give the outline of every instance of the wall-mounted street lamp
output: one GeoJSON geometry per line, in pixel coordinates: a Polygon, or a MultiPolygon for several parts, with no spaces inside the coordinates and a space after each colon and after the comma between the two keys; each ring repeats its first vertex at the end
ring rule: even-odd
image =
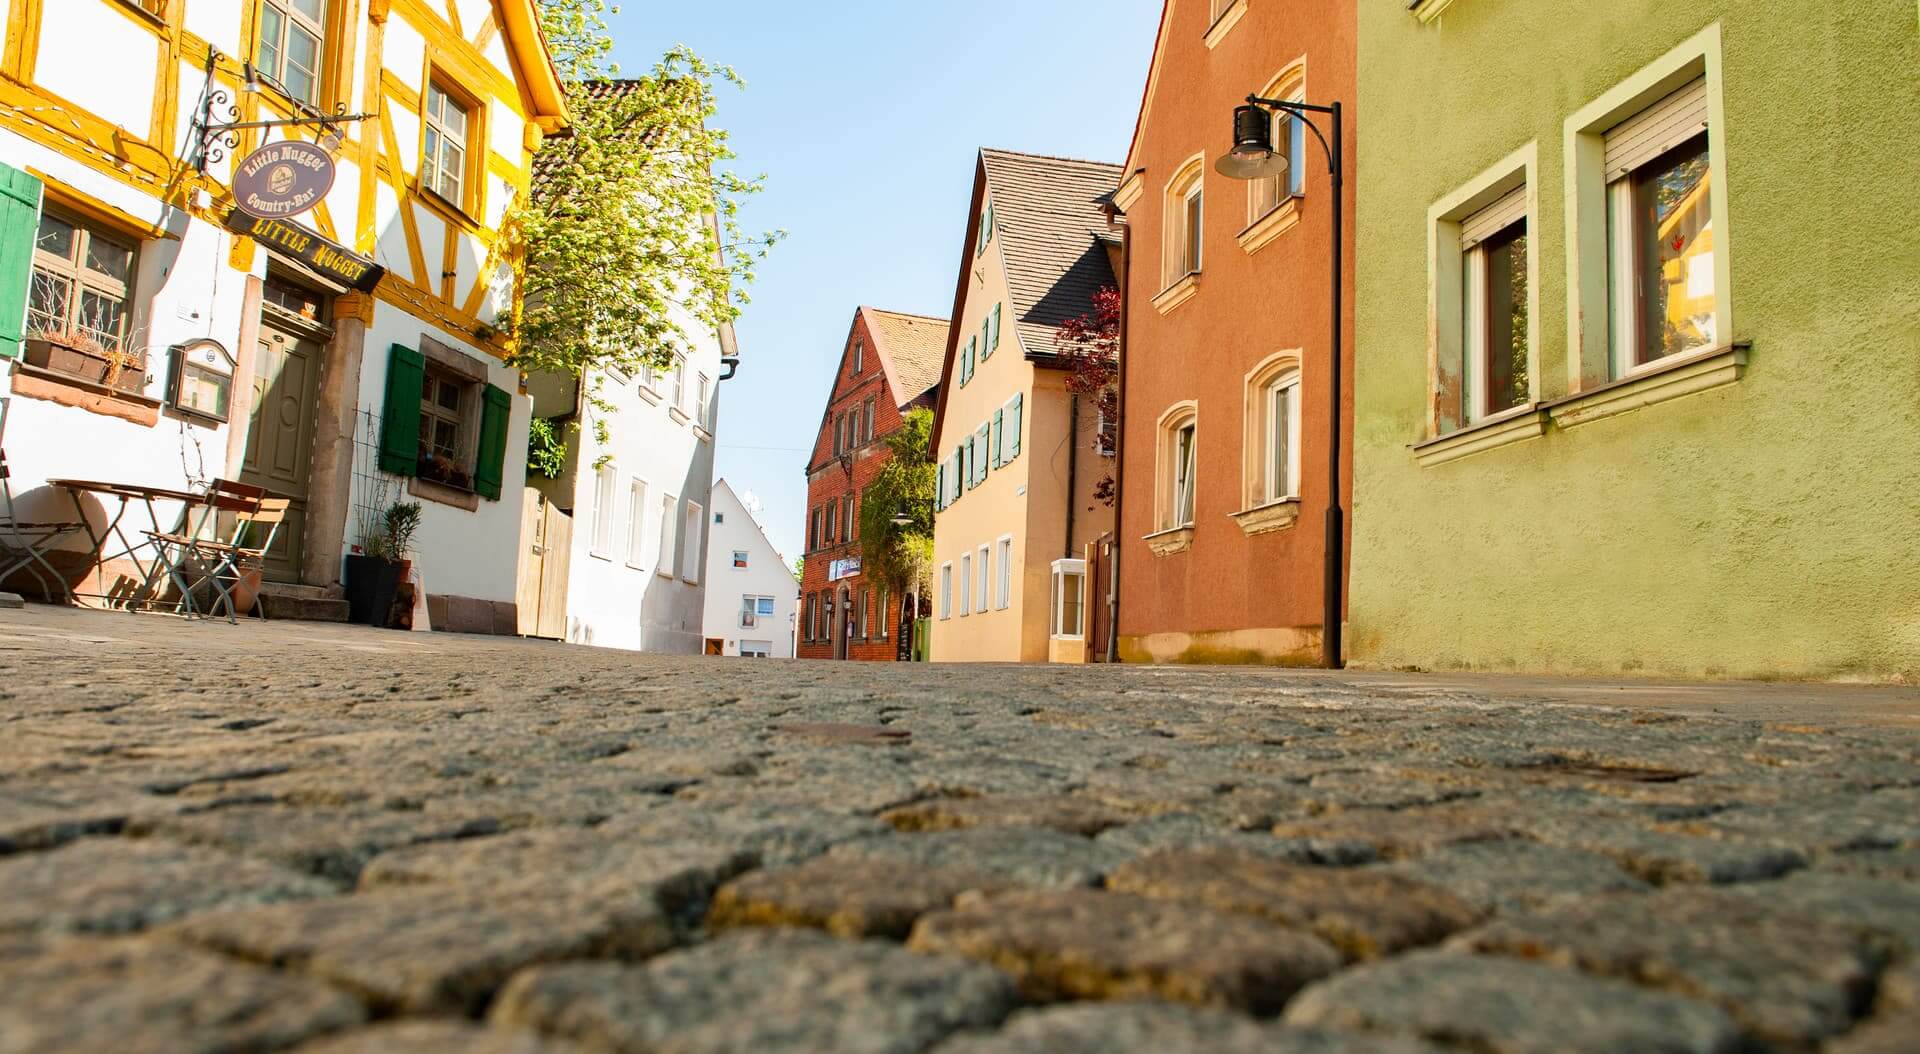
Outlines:
{"type": "Polygon", "coordinates": [[[1245,103],[1234,110],[1232,150],[1214,163],[1217,173],[1238,180],[1278,179],[1282,188],[1288,185],[1290,158],[1286,152],[1274,149],[1272,113],[1285,112],[1311,130],[1327,155],[1331,184],[1332,225],[1331,344],[1329,383],[1331,409],[1329,433],[1329,505],[1327,510],[1323,596],[1323,665],[1330,670],[1343,667],[1342,626],[1344,603],[1344,520],[1341,500],[1343,200],[1342,112],[1339,101],[1324,105],[1248,96],[1245,103]],[[1330,131],[1326,135],[1307,114],[1323,114],[1329,117],[1330,131]]]}

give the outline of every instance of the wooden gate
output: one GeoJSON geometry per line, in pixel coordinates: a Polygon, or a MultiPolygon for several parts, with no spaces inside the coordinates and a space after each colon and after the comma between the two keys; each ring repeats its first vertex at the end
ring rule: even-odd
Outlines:
{"type": "Polygon", "coordinates": [[[566,600],[573,528],[572,517],[556,508],[538,491],[528,487],[524,492],[521,536],[523,544],[519,565],[516,598],[519,633],[524,636],[561,640],[566,636],[566,600]]]}

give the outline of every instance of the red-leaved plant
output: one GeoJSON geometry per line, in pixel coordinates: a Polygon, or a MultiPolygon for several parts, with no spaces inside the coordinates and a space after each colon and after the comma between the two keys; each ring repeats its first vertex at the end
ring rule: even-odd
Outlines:
{"type": "MultiPolygon", "coordinates": [[[[1121,296],[1116,288],[1107,285],[1093,295],[1091,311],[1065,323],[1059,331],[1062,356],[1069,364],[1067,387],[1071,393],[1092,397],[1100,415],[1101,427],[1096,428],[1093,443],[1096,454],[1112,457],[1117,447],[1118,397],[1117,383],[1120,340],[1121,296]]],[[[1094,495],[1104,506],[1112,507],[1115,499],[1115,480],[1109,469],[1096,481],[1094,495]]]]}

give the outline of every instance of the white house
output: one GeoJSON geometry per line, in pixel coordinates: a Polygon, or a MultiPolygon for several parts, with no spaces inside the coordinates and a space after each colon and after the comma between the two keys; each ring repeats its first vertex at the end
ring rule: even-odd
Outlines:
{"type": "Polygon", "coordinates": [[[773,546],[757,516],[723,478],[713,487],[705,612],[705,650],[707,654],[793,659],[798,622],[798,586],[790,562],[773,546]]]}
{"type": "MultiPolygon", "coordinates": [[[[362,511],[382,500],[420,501],[425,508],[414,551],[440,628],[512,632],[529,402],[493,323],[512,297],[511,270],[486,266],[508,200],[527,185],[534,148],[565,121],[564,93],[540,35],[534,0],[455,0],[432,4],[345,0],[10,0],[0,84],[0,362],[10,405],[5,440],[16,492],[60,476],[181,489],[221,477],[262,485],[293,498],[292,514],[265,569],[269,582],[328,590],[337,584],[362,511]],[[312,201],[271,220],[236,209],[235,172],[256,148],[285,139],[317,144],[294,150],[330,179],[314,183],[312,201]],[[208,139],[206,124],[308,121],[208,139]],[[330,127],[311,122],[336,110],[352,116],[330,127]]],[[[132,537],[150,525],[139,502],[122,525],[132,537]]]]}

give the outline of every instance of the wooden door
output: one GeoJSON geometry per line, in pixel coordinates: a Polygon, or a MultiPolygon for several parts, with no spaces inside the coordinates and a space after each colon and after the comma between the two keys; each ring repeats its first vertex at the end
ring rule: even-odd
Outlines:
{"type": "Polygon", "coordinates": [[[253,398],[240,480],[293,499],[265,565],[264,575],[269,581],[299,582],[302,563],[318,373],[324,350],[319,340],[297,334],[263,317],[256,353],[253,398]]]}
{"type": "Polygon", "coordinates": [[[521,538],[524,544],[519,568],[516,595],[518,630],[521,635],[558,640],[566,635],[566,602],[572,535],[572,517],[552,506],[538,491],[529,488],[524,490],[521,538]]]}
{"type": "Polygon", "coordinates": [[[1103,534],[1100,539],[1088,545],[1086,553],[1087,587],[1085,624],[1087,628],[1086,642],[1088,662],[1105,662],[1111,625],[1110,592],[1113,586],[1113,535],[1103,534]]]}

